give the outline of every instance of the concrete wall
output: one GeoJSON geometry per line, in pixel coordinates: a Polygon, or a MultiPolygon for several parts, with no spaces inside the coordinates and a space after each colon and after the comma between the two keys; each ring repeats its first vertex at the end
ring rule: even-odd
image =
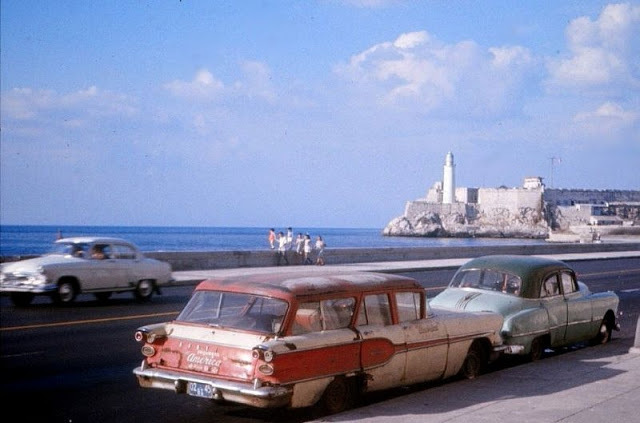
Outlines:
{"type": "Polygon", "coordinates": [[[544,194],[544,199],[547,203],[556,204],[568,205],[572,203],[587,203],[596,204],[606,202],[640,202],[640,191],[634,190],[592,190],[570,189],[545,189],[544,194]]]}
{"type": "MultiPolygon", "coordinates": [[[[469,258],[491,254],[513,254],[524,255],[581,253],[623,251],[640,251],[640,243],[629,243],[575,244],[553,244],[474,247],[434,247],[412,248],[349,248],[327,249],[325,253],[326,264],[337,264],[438,259],[457,258],[469,258]]],[[[145,252],[147,256],[162,260],[170,263],[174,271],[230,268],[275,266],[277,262],[276,252],[270,251],[230,251],[208,252],[145,252]]],[[[301,260],[292,252],[289,259],[292,264],[301,264],[301,260]]]]}

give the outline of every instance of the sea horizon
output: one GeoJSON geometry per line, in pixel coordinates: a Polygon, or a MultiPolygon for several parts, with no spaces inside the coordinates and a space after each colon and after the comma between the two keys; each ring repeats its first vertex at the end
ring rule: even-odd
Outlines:
{"type": "MultiPolygon", "coordinates": [[[[63,237],[88,236],[105,236],[122,238],[135,244],[144,252],[168,251],[230,251],[263,250],[269,249],[267,237],[268,231],[272,226],[257,227],[221,226],[127,226],[93,225],[0,225],[0,256],[42,255],[48,252],[59,234],[63,237]]],[[[308,234],[314,239],[321,235],[327,244],[327,249],[336,248],[437,247],[542,244],[544,240],[512,238],[449,238],[384,236],[382,228],[293,227],[294,238],[298,233],[308,234]]],[[[282,231],[286,233],[287,227],[273,227],[276,233],[282,231]]]]}

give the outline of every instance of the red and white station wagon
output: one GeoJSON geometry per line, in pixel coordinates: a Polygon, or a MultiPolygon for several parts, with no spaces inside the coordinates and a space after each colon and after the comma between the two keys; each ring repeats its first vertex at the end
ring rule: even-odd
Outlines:
{"type": "Polygon", "coordinates": [[[142,345],[143,362],[134,372],[141,387],[166,389],[212,400],[234,402],[262,408],[320,406],[325,412],[334,413],[349,407],[357,394],[461,375],[470,378],[476,377],[501,345],[500,330],[504,319],[499,314],[488,312],[464,312],[429,309],[424,290],[416,280],[403,276],[375,273],[332,273],[308,271],[304,273],[267,273],[206,280],[197,286],[190,300],[175,321],[141,327],[134,336],[142,345]]]}

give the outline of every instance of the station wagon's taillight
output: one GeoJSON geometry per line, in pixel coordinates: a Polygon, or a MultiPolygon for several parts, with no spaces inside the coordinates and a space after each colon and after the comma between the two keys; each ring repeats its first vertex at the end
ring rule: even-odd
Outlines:
{"type": "Polygon", "coordinates": [[[268,363],[272,361],[275,357],[275,352],[261,345],[257,347],[255,347],[252,351],[252,357],[255,359],[259,359],[264,361],[268,363]]]}

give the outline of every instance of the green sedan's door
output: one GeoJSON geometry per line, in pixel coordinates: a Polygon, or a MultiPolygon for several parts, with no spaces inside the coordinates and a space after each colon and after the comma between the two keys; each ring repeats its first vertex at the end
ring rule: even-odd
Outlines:
{"type": "Polygon", "coordinates": [[[572,343],[581,341],[590,337],[590,333],[593,313],[591,301],[588,299],[579,291],[577,282],[574,274],[569,272],[562,272],[560,276],[562,283],[563,294],[567,305],[568,313],[568,321],[565,339],[567,343],[572,343]]]}
{"type": "Polygon", "coordinates": [[[550,346],[564,344],[565,340],[568,318],[568,309],[567,302],[562,294],[560,287],[559,274],[553,273],[545,278],[541,286],[540,298],[542,307],[547,311],[550,340],[550,346]]]}

